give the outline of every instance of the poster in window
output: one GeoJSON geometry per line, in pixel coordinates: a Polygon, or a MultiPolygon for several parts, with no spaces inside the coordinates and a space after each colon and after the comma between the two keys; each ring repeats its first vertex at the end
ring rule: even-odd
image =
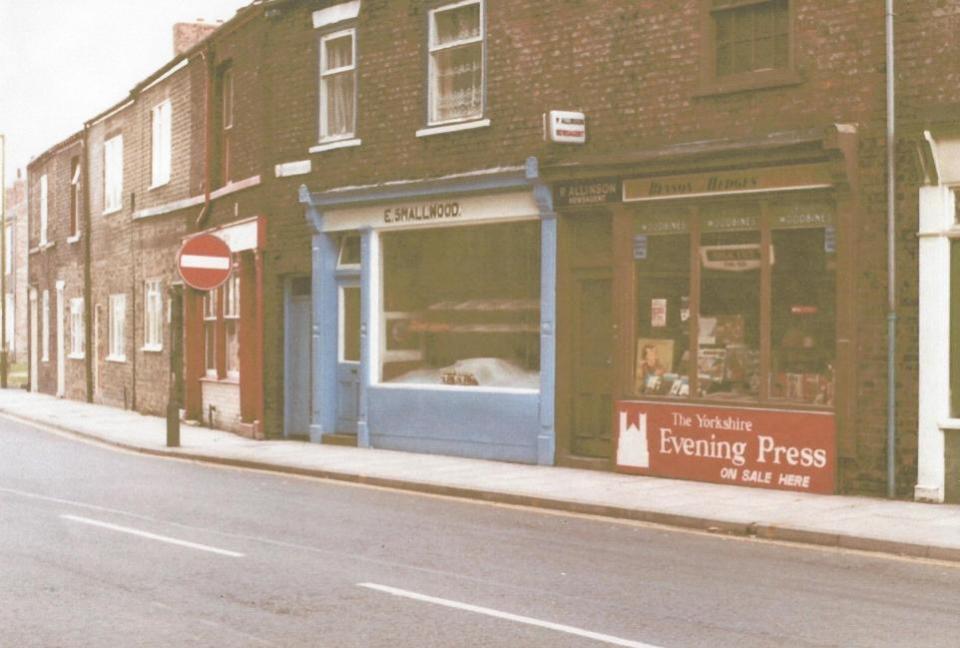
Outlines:
{"type": "Polygon", "coordinates": [[[667,300],[662,298],[651,299],[651,327],[656,328],[662,328],[667,326],[667,300]]]}

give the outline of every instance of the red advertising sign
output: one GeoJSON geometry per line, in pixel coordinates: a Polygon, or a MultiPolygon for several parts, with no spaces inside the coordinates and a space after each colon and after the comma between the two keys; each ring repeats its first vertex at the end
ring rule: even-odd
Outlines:
{"type": "Polygon", "coordinates": [[[231,251],[228,245],[220,238],[211,234],[202,234],[186,241],[181,248],[178,257],[178,268],[181,276],[185,283],[198,290],[205,291],[213,290],[225,282],[230,275],[231,265],[231,251]]]}
{"type": "Polygon", "coordinates": [[[835,490],[835,418],[829,413],[746,409],[729,407],[625,401],[616,404],[615,427],[617,434],[617,470],[630,473],[776,489],[830,494],[835,490]]]}

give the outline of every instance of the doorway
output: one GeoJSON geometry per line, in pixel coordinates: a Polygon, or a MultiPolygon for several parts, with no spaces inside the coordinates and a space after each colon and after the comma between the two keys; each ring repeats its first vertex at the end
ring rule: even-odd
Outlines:
{"type": "Polygon", "coordinates": [[[309,438],[311,418],[312,390],[312,297],[310,277],[294,277],[287,280],[285,293],[286,299],[285,362],[285,400],[284,433],[287,438],[309,438]]]}
{"type": "Polygon", "coordinates": [[[337,434],[356,435],[359,416],[360,392],[361,387],[360,374],[361,344],[360,328],[361,316],[361,291],[359,277],[339,277],[337,282],[338,320],[337,385],[337,409],[336,430],[337,434]]]}

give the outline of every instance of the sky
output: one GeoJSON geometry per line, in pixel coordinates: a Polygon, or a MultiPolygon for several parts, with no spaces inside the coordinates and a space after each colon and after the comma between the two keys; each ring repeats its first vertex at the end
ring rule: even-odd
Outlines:
{"type": "Polygon", "coordinates": [[[82,128],[83,123],[124,98],[135,85],[173,57],[172,36],[174,23],[201,19],[211,21],[228,19],[250,0],[0,0],[0,132],[6,139],[5,183],[11,183],[18,167],[25,173],[29,160],[82,128]]]}

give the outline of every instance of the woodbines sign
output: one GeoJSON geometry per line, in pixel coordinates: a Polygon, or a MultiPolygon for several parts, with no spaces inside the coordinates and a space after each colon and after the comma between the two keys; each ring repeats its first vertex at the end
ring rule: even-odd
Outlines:
{"type": "Polygon", "coordinates": [[[685,175],[630,179],[623,182],[623,198],[625,202],[686,198],[719,194],[735,194],[830,187],[832,183],[827,167],[819,164],[801,164],[789,166],[760,168],[737,171],[723,171],[685,175]]]}
{"type": "Polygon", "coordinates": [[[648,402],[620,401],[616,405],[615,426],[617,433],[617,469],[624,472],[692,480],[829,494],[835,490],[835,423],[833,414],[820,413],[758,410],[648,402]]]}

